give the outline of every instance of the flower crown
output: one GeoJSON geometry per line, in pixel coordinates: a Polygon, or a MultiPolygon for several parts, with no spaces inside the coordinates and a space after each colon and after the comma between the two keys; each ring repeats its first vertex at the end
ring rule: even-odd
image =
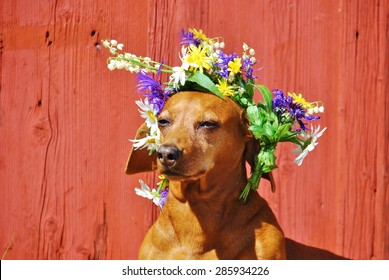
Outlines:
{"type": "MultiPolygon", "coordinates": [[[[306,155],[314,149],[317,144],[317,140],[327,128],[320,130],[320,126],[307,126],[308,122],[320,119],[315,114],[324,112],[324,108],[321,102],[309,102],[304,99],[301,94],[290,93],[286,94],[277,88],[271,92],[265,85],[259,85],[255,84],[254,67],[256,62],[254,50],[244,43],[242,55],[224,53],[224,43],[223,38],[208,38],[202,30],[190,29],[188,31],[182,30],[180,38],[182,46],[180,56],[181,66],[172,67],[160,62],[153,61],[149,58],[123,52],[123,45],[114,40],[104,40],[103,44],[113,56],[108,58],[107,62],[109,70],[124,69],[137,74],[138,82],[137,91],[146,97],[136,102],[149,130],[146,137],[142,139],[131,140],[135,149],[147,148],[151,154],[157,150],[160,143],[160,132],[158,127],[157,116],[170,96],[184,90],[194,90],[213,93],[221,98],[229,97],[245,109],[250,123],[249,129],[260,145],[260,150],[255,159],[253,171],[239,199],[246,200],[250,190],[257,190],[262,174],[270,172],[277,167],[275,153],[276,147],[279,142],[290,142],[298,145],[294,151],[297,156],[294,161],[297,165],[301,165],[306,155]],[[263,101],[256,103],[253,98],[256,89],[262,94],[263,101]],[[168,82],[162,83],[161,78],[161,72],[170,75],[168,82]]],[[[157,184],[158,188],[152,190],[140,179],[141,189],[135,188],[136,194],[151,199],[156,204],[162,208],[166,200],[168,189],[168,180],[162,176],[158,177],[162,180],[157,184]]]]}

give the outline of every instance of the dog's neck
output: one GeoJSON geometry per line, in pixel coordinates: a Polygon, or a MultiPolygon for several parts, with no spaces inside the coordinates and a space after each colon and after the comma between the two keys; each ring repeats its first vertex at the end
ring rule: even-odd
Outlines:
{"type": "MultiPolygon", "coordinates": [[[[239,200],[239,196],[247,181],[245,165],[234,168],[235,172],[231,172],[226,176],[214,176],[211,171],[205,176],[199,179],[191,181],[171,181],[169,188],[169,196],[166,204],[162,212],[161,218],[165,220],[167,224],[171,224],[171,230],[172,238],[179,240],[181,246],[191,248],[199,248],[198,253],[209,252],[216,252],[214,247],[218,247],[221,239],[220,237],[226,227],[234,226],[237,221],[234,217],[238,211],[241,213],[248,209],[242,200],[239,200]]],[[[256,192],[252,196],[257,197],[256,192]]]]}

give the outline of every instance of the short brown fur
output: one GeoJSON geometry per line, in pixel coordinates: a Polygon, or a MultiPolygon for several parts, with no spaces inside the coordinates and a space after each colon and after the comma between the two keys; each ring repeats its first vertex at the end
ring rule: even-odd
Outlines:
{"type": "MultiPolygon", "coordinates": [[[[130,155],[126,170],[128,174],[150,171],[156,168],[170,180],[169,193],[166,203],[159,217],[146,235],[139,252],[139,259],[286,259],[286,254],[284,234],[267,202],[256,192],[252,191],[246,202],[238,199],[247,182],[246,163],[252,164],[254,155],[258,150],[258,144],[252,137],[242,108],[229,98],[222,99],[212,94],[188,91],[175,94],[168,100],[159,116],[161,135],[161,147],[178,151],[175,157],[167,156],[160,151],[157,157],[148,155],[146,150],[133,150],[130,155]]],[[[298,252],[298,246],[288,240],[288,244],[292,244],[294,252],[298,252]]],[[[138,133],[137,138],[143,137],[144,126],[138,133]]],[[[268,173],[267,178],[271,179],[268,173]]]]}

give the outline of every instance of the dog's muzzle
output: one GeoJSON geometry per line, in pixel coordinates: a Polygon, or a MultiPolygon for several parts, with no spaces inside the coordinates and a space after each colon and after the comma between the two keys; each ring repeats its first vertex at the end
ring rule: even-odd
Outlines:
{"type": "Polygon", "coordinates": [[[176,146],[172,145],[161,145],[157,151],[157,157],[161,164],[167,167],[171,167],[175,165],[179,158],[181,157],[182,153],[176,146]]]}

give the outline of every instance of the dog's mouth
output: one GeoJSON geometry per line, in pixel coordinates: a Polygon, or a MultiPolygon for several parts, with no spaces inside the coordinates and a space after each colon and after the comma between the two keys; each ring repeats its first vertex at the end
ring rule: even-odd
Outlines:
{"type": "Polygon", "coordinates": [[[185,181],[196,180],[200,178],[206,174],[206,170],[202,170],[193,174],[187,174],[183,172],[178,171],[166,168],[167,169],[160,170],[160,174],[164,175],[167,179],[172,180],[181,181],[185,181]]]}

